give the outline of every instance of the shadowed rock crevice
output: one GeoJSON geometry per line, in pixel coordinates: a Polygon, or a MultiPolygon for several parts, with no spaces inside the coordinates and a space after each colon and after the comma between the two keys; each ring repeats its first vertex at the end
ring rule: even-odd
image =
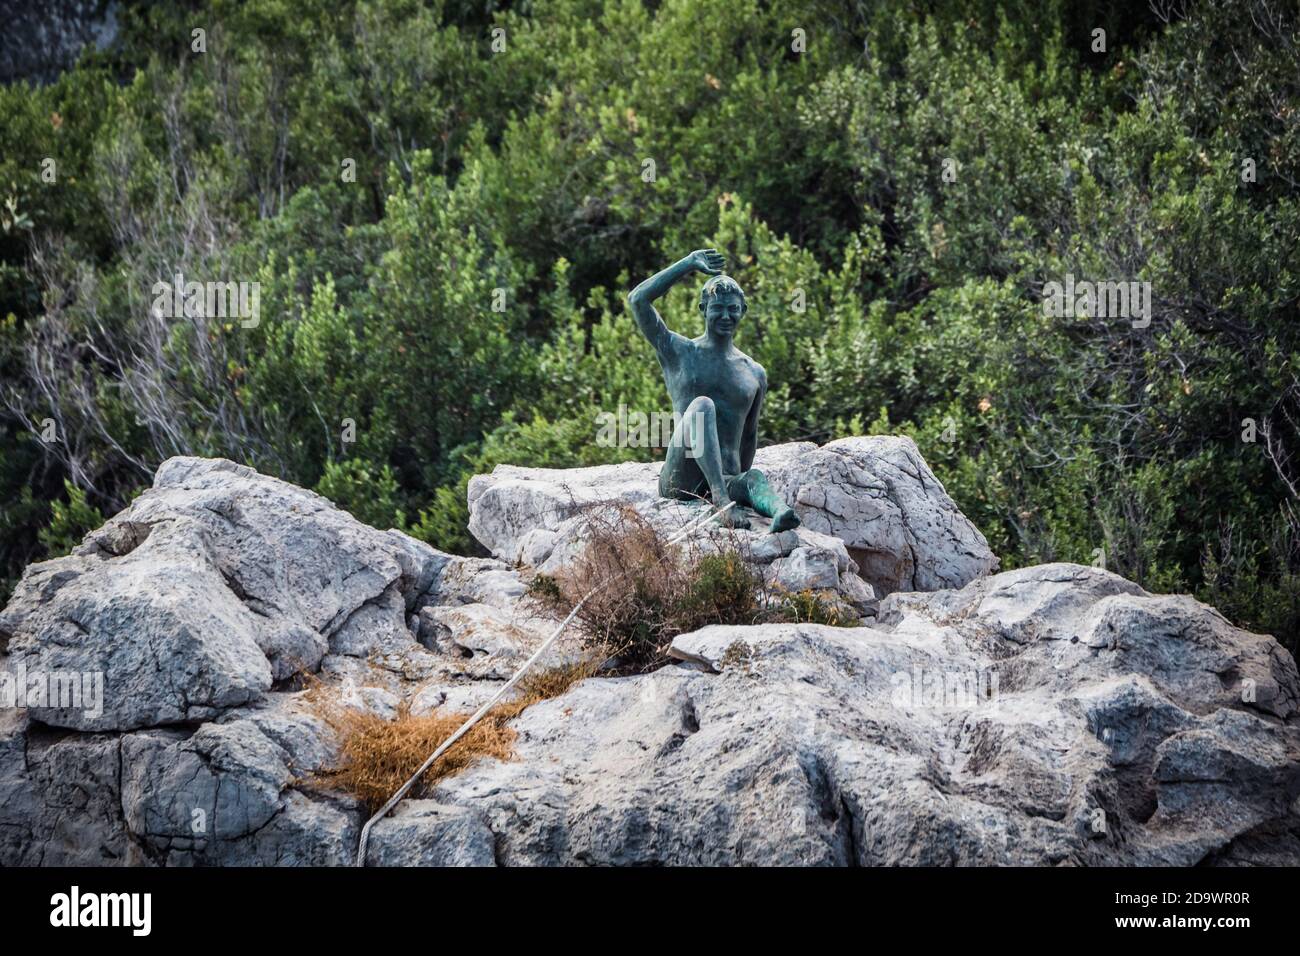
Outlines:
{"type": "Polygon", "coordinates": [[[846,795],[841,795],[840,802],[841,812],[837,820],[839,837],[842,846],[845,865],[853,867],[859,867],[870,865],[864,859],[862,854],[860,836],[860,824],[854,811],[851,799],[846,795]]]}
{"type": "Polygon", "coordinates": [[[687,735],[698,733],[700,729],[700,724],[694,703],[689,698],[684,701],[682,708],[682,726],[684,731],[687,735]]]}
{"type": "Polygon", "coordinates": [[[227,586],[235,596],[251,611],[260,617],[270,618],[276,609],[267,607],[264,602],[249,594],[238,579],[232,572],[222,569],[221,574],[227,586]]]}
{"type": "Polygon", "coordinates": [[[91,556],[97,555],[108,559],[126,557],[147,540],[152,530],[152,524],[145,522],[125,520],[111,523],[91,534],[73,553],[91,556]]]}

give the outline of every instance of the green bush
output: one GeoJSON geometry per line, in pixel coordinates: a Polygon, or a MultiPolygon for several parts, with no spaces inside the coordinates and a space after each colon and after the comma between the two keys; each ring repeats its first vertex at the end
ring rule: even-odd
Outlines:
{"type": "Polygon", "coordinates": [[[785,596],[776,605],[771,615],[772,620],[794,623],[818,624],[841,627],[856,626],[861,623],[857,617],[846,610],[841,603],[815,591],[805,589],[785,596]]]}
{"type": "MultiPolygon", "coordinates": [[[[96,512],[112,514],[172,454],[223,455],[326,493],[366,520],[402,526],[447,551],[474,552],[463,495],[469,476],[505,462],[562,467],[654,457],[654,449],[607,448],[595,442],[598,412],[668,410],[659,367],[623,308],[624,291],[668,261],[705,244],[723,249],[750,302],[738,344],[766,366],[771,384],[761,440],[826,439],[864,430],[909,434],[1008,568],[1044,560],[1097,561],[1151,589],[1191,591],[1297,650],[1297,551],[1285,516],[1299,506],[1300,133],[1296,11],[1277,0],[1198,0],[1163,18],[1145,6],[1072,1],[888,0],[850,12],[817,0],[668,0],[655,4],[545,0],[507,9],[415,0],[200,0],[193,4],[120,3],[121,40],[43,85],[0,85],[0,581],[3,594],[28,562],[59,551],[96,512]],[[176,274],[260,282],[261,321],[152,318],[150,287],[176,274]],[[1151,282],[1150,325],[1043,315],[1043,285],[1066,275],[1151,282]],[[190,54],[194,18],[209,24],[209,52],[190,54]],[[31,440],[49,417],[64,440],[31,440]],[[1091,50],[1093,27],[1107,29],[1108,51],[1091,50]],[[807,29],[807,50],[790,49],[793,26],[807,29]],[[44,159],[56,160],[57,182],[41,179],[44,159]]],[[[692,289],[680,288],[662,305],[674,328],[698,332],[692,289]]]]}
{"type": "Polygon", "coordinates": [[[66,480],[65,488],[68,498],[66,502],[56,500],[51,503],[51,520],[39,533],[39,539],[50,558],[68,554],[77,546],[88,532],[97,528],[104,522],[104,516],[95,508],[88,503],[86,493],[66,480]]]}
{"type": "Polygon", "coordinates": [[[390,468],[386,464],[374,473],[365,461],[357,459],[327,462],[324,474],[314,490],[361,521],[381,529],[405,527],[405,518],[397,503],[397,482],[390,468]]]}

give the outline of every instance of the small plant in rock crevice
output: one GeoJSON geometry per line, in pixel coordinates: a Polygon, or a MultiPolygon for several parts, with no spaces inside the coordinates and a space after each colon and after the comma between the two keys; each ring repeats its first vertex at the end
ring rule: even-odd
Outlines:
{"type": "Polygon", "coordinates": [[[628,507],[615,512],[593,511],[587,515],[586,549],[563,570],[555,575],[536,574],[526,597],[543,611],[565,616],[582,601],[574,620],[584,645],[612,657],[613,673],[642,673],[668,662],[667,648],[675,636],[712,624],[741,625],[788,622],[851,625],[858,621],[822,595],[809,591],[787,594],[774,592],[742,557],[739,543],[726,529],[707,529],[689,545],[669,546],[646,519],[628,507]]]}
{"type": "Polygon", "coordinates": [[[810,589],[803,589],[796,592],[786,592],[774,610],[775,619],[785,622],[819,624],[839,627],[856,626],[860,625],[860,619],[849,611],[842,605],[829,598],[824,594],[810,589]]]}

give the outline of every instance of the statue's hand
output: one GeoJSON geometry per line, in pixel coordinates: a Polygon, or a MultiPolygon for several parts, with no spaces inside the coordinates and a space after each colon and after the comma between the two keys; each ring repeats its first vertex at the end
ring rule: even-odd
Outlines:
{"type": "Polygon", "coordinates": [[[694,251],[689,258],[694,269],[707,275],[712,276],[721,274],[725,265],[725,258],[713,248],[694,251]]]}

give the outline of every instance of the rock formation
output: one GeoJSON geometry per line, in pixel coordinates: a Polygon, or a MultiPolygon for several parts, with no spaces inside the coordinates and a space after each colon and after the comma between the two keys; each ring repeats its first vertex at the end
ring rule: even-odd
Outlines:
{"type": "MultiPolygon", "coordinates": [[[[858,438],[764,449],[757,462],[800,514],[804,527],[778,535],[736,532],[747,558],[790,587],[824,587],[876,615],[860,627],[779,624],[707,627],[673,641],[674,664],[637,677],[592,677],[517,717],[514,759],[484,759],[408,801],[373,831],[370,864],[1300,864],[1300,685],[1294,660],[1271,638],[1245,632],[1190,596],[1155,596],[1106,571],[1061,563],[992,574],[997,561],[906,439],[858,438]]],[[[391,718],[404,702],[415,712],[470,710],[488,698],[549,630],[520,600],[532,570],[560,568],[578,549],[591,513],[625,501],[662,530],[681,528],[701,507],[656,498],[654,466],[634,464],[563,472],[504,467],[471,483],[472,530],[496,558],[450,557],[399,532],[370,529],[317,495],[226,461],[176,457],[160,466],[154,486],[65,557],[30,566],[0,618],[0,695],[22,691],[24,707],[0,707],[0,864],[349,864],[365,814],[357,801],[309,779],[336,759],[337,744],[292,677],[306,669],[355,706],[391,718]],[[55,675],[102,678],[102,702],[56,700],[55,675]]]]}
{"type": "MultiPolygon", "coordinates": [[[[839,440],[820,447],[806,442],[760,448],[755,461],[779,495],[793,503],[803,523],[797,530],[767,536],[765,520],[754,516],[751,530],[740,530],[734,539],[756,564],[769,566],[769,575],[794,588],[824,585],[838,590],[853,604],[865,603],[864,582],[877,598],[897,590],[931,590],[961,586],[999,566],[982,535],[958,509],[907,437],[865,437],[839,440]]],[[[621,465],[562,470],[499,466],[489,475],[475,476],[469,484],[470,530],[496,557],[551,572],[561,567],[580,551],[593,514],[629,505],[667,537],[697,517],[704,505],[661,499],[655,490],[660,463],[630,463],[621,465]]]]}

